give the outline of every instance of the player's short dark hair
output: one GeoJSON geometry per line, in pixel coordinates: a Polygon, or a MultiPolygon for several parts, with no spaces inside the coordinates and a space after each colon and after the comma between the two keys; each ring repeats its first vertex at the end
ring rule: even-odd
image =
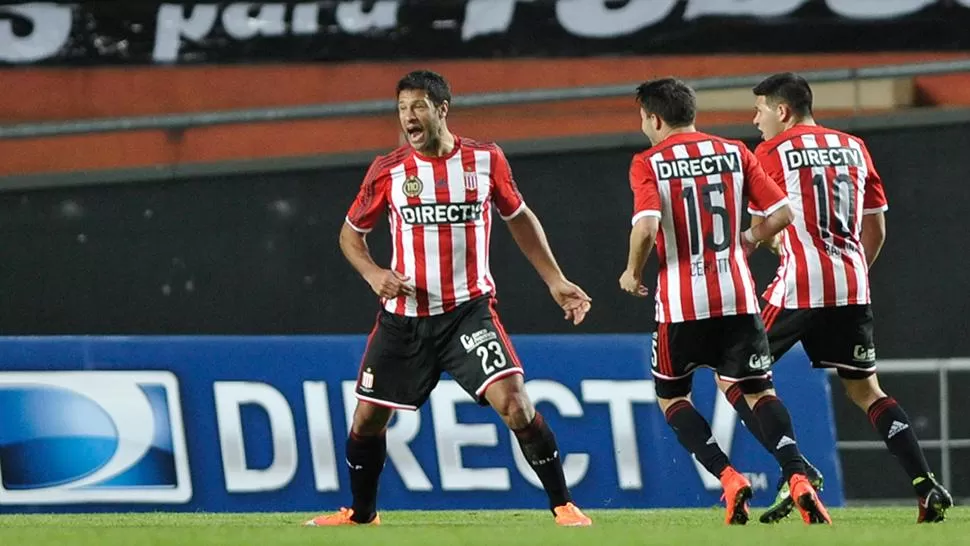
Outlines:
{"type": "Polygon", "coordinates": [[[785,103],[800,117],[813,116],[813,94],[810,86],[804,78],[791,72],[786,72],[773,75],[765,79],[753,88],[753,93],[757,96],[763,96],[767,99],[777,103],[785,103]]]}
{"type": "Polygon", "coordinates": [[[694,123],[696,116],[696,96],[694,90],[681,80],[674,78],[664,78],[643,82],[637,89],[636,95],[637,101],[645,112],[656,115],[666,122],[672,128],[684,127],[694,123]]]}
{"type": "Polygon", "coordinates": [[[444,77],[439,74],[432,71],[424,70],[417,70],[407,74],[398,81],[396,93],[398,95],[405,90],[424,90],[434,105],[439,106],[446,101],[450,103],[452,98],[449,84],[444,77]]]}

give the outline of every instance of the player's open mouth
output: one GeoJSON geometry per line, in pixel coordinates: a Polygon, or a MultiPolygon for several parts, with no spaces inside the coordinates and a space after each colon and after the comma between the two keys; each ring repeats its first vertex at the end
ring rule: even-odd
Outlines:
{"type": "Polygon", "coordinates": [[[407,127],[406,131],[409,137],[412,141],[420,139],[423,135],[424,131],[421,127],[407,127]]]}

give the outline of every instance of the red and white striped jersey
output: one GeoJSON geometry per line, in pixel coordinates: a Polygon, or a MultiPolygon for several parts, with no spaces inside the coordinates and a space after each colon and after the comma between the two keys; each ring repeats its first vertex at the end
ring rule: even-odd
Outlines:
{"type": "Polygon", "coordinates": [[[635,202],[633,223],[646,216],[660,217],[660,230],[656,245],[660,264],[655,295],[657,323],[671,323],[742,314],[760,313],[754,282],[741,245],[741,217],[746,198],[770,214],[787,203],[785,196],[763,170],[752,153],[741,143],[698,132],[673,135],[658,145],[636,155],[631,165],[630,180],[635,202]]]}
{"type": "Polygon", "coordinates": [[[391,268],[411,278],[417,292],[413,297],[402,296],[381,302],[387,311],[406,316],[432,316],[452,310],[459,304],[495,291],[495,284],[489,269],[489,248],[493,202],[503,220],[509,220],[524,210],[525,205],[513,179],[510,167],[500,147],[493,143],[481,143],[455,136],[456,144],[451,154],[445,157],[425,157],[408,145],[375,159],[366,175],[357,197],[347,214],[346,221],[355,231],[366,233],[373,229],[380,217],[386,213],[389,220],[392,244],[391,268]]]}
{"type": "MultiPolygon", "coordinates": [[[[822,127],[798,125],[757,146],[756,154],[767,172],[788,195],[795,218],[782,234],[781,261],[774,280],[763,295],[771,305],[791,309],[870,304],[868,269],[861,239],[862,215],[886,211],[888,207],[882,183],[864,143],[858,137],[822,127]]],[[[757,207],[751,207],[752,214],[760,214],[757,207]]]]}

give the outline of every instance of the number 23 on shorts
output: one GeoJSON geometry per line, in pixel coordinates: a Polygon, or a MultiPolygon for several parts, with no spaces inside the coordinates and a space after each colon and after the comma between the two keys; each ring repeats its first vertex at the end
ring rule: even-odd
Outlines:
{"type": "Polygon", "coordinates": [[[498,341],[493,340],[477,347],[475,353],[480,359],[483,372],[487,375],[490,375],[496,371],[506,367],[508,361],[501,345],[498,341]]]}

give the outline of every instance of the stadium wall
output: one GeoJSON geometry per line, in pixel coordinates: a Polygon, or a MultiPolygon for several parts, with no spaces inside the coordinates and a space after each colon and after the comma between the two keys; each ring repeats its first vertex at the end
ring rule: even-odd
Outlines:
{"type": "MultiPolygon", "coordinates": [[[[282,334],[359,333],[369,331],[378,303],[340,255],[335,239],[370,157],[353,165],[186,176],[161,172],[149,173],[166,181],[96,184],[109,179],[121,182],[117,174],[84,174],[85,185],[8,191],[0,195],[0,253],[3,313],[0,317],[0,334],[282,334]]],[[[887,244],[872,276],[880,355],[883,359],[969,356],[968,317],[970,304],[961,287],[970,286],[970,270],[955,264],[965,238],[965,203],[970,202],[970,188],[965,182],[970,122],[952,125],[862,130],[885,182],[890,203],[887,244]]],[[[565,271],[594,297],[594,309],[580,333],[636,333],[652,329],[652,305],[624,295],[615,284],[625,262],[631,198],[626,179],[630,157],[644,139],[632,136],[596,149],[541,147],[509,153],[516,178],[527,201],[542,219],[565,271]]],[[[574,331],[564,320],[500,222],[495,227],[491,266],[499,287],[499,309],[511,331],[523,333],[565,333],[574,331]]],[[[754,257],[754,270],[760,287],[771,279],[775,260],[765,252],[754,257]]],[[[376,257],[389,257],[387,229],[376,229],[370,240],[376,257]]]]}

